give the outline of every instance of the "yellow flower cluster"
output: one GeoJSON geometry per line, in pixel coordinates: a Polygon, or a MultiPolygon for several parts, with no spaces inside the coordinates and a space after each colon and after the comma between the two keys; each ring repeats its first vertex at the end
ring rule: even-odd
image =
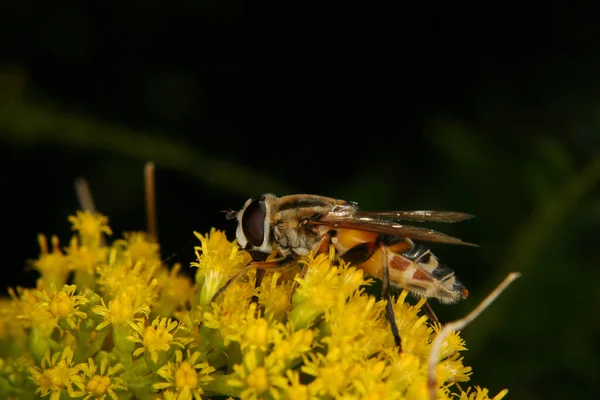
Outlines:
{"type": "MultiPolygon", "coordinates": [[[[410,305],[403,291],[393,303],[404,351],[399,355],[386,319],[385,302],[362,291],[372,281],[359,269],[334,261],[334,253],[306,257],[300,262],[309,268],[304,278],[295,277],[295,270],[267,273],[259,290],[254,287],[254,270],[233,283],[211,304],[212,297],[236,273],[251,261],[250,255],[213,228],[207,235],[196,234],[201,244],[196,248],[195,279],[180,274],[180,264],[169,268],[160,260],[159,245],[144,233],[129,233],[107,245],[104,236],[112,234],[105,216],[82,211],[69,218],[75,234],[64,249],[56,238],[39,237],[41,255],[30,264],[41,274],[35,289],[11,288],[9,298],[0,299],[0,399],[64,398],[86,399],[161,399],[186,400],[225,396],[247,399],[428,399],[427,360],[439,326],[430,323],[421,312],[423,301],[410,305]]],[[[477,387],[462,390],[458,383],[467,382],[472,370],[463,365],[464,342],[456,332],[445,340],[436,368],[438,399],[489,400],[488,390],[477,387]]],[[[492,399],[504,397],[505,390],[492,399]]]]}

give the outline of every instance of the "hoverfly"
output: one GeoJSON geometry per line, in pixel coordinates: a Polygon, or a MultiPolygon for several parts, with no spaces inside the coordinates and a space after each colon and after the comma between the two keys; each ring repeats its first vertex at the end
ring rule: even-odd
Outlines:
{"type": "MultiPolygon", "coordinates": [[[[326,252],[332,244],[338,257],[369,274],[383,281],[382,295],[387,301],[386,310],[396,344],[401,352],[401,341],[395,318],[390,295],[390,284],[403,288],[421,297],[435,298],[444,303],[452,303],[467,297],[468,292],[455,276],[454,271],[439,262],[429,249],[412,240],[475,246],[434,230],[398,223],[402,220],[413,221],[458,222],[472,217],[467,214],[456,212],[432,211],[406,211],[376,212],[360,211],[356,203],[317,195],[300,194],[277,197],[271,194],[265,194],[258,198],[249,199],[239,212],[231,211],[227,213],[227,219],[237,219],[238,224],[236,234],[238,244],[252,255],[253,261],[231,278],[215,295],[214,300],[233,282],[252,268],[257,268],[256,286],[258,287],[266,269],[286,267],[295,264],[300,257],[308,255],[312,251],[318,253],[326,252]],[[279,256],[271,261],[264,261],[274,250],[279,256]]],[[[300,274],[306,274],[306,264],[300,274]]]]}

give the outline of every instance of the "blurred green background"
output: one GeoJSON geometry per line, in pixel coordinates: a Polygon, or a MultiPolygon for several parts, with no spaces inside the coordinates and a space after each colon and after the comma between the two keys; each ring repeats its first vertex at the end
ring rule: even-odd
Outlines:
{"type": "Polygon", "coordinates": [[[0,13],[0,168],[4,285],[34,285],[35,273],[25,270],[25,260],[38,256],[36,233],[58,233],[65,242],[70,234],[66,216],[78,208],[72,182],[81,175],[89,180],[98,209],[110,217],[114,232],[145,228],[142,168],[147,160],[157,165],[159,234],[164,255],[187,264],[192,260],[193,230],[207,232],[212,225],[233,234],[235,226],[218,211],[240,207],[247,198],[264,192],[321,194],[357,201],[363,209],[450,209],[476,214],[476,220],[437,228],[481,245],[480,249],[433,245],[434,252],[456,271],[472,295],[458,306],[433,305],[442,322],[466,315],[511,270],[523,274],[481,317],[466,328],[466,364],[474,367],[473,383],[488,387],[494,393],[506,387],[512,399],[600,398],[600,298],[597,287],[600,278],[600,190],[600,30],[595,9],[565,8],[558,3],[492,10],[464,5],[365,5],[361,8],[328,4],[249,3],[234,1],[131,1],[63,4],[24,0],[5,0],[0,13]]]}

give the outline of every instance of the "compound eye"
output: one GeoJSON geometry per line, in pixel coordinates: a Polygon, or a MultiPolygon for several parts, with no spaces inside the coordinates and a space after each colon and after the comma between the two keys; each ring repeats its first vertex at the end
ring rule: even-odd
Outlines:
{"type": "Polygon", "coordinates": [[[264,223],[266,215],[266,208],[264,202],[259,200],[255,200],[249,204],[243,214],[241,223],[243,232],[246,238],[251,245],[258,247],[262,245],[264,238],[264,223]]]}

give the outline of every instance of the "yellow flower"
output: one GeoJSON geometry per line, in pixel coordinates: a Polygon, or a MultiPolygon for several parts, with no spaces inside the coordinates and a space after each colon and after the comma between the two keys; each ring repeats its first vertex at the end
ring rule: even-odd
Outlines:
{"type": "Polygon", "coordinates": [[[179,274],[181,268],[181,264],[175,264],[170,270],[166,267],[161,267],[157,272],[157,279],[159,286],[159,297],[154,301],[153,306],[155,313],[164,316],[171,315],[175,309],[184,309],[187,303],[191,303],[193,299],[194,287],[191,281],[187,276],[179,274]]]}
{"type": "Polygon", "coordinates": [[[255,350],[249,350],[244,353],[244,359],[242,364],[238,364],[234,366],[235,377],[231,378],[227,381],[228,385],[241,391],[239,395],[241,399],[249,399],[253,400],[268,394],[274,398],[281,398],[281,391],[285,390],[288,386],[288,381],[286,377],[282,375],[280,370],[275,366],[262,364],[257,357],[255,350]]]}
{"type": "Polygon", "coordinates": [[[150,326],[145,326],[145,320],[141,320],[131,325],[135,331],[134,336],[129,338],[136,343],[140,343],[144,346],[137,349],[132,353],[136,357],[144,353],[155,364],[159,362],[159,356],[164,356],[160,358],[166,358],[169,352],[176,347],[183,348],[185,340],[175,337],[180,326],[180,322],[165,318],[157,317],[152,322],[150,326]]]}
{"type": "Polygon", "coordinates": [[[272,320],[284,321],[287,313],[291,309],[290,298],[292,291],[292,281],[288,281],[280,282],[281,274],[280,272],[275,272],[264,277],[258,296],[260,305],[264,307],[264,314],[266,319],[272,320]]]}
{"type": "Polygon", "coordinates": [[[124,240],[117,240],[114,245],[122,245],[126,250],[126,254],[130,263],[134,264],[139,261],[143,261],[145,265],[151,266],[157,264],[161,264],[160,255],[160,245],[151,239],[148,233],[144,232],[126,232],[123,234],[124,240]]]}
{"type": "Polygon", "coordinates": [[[197,262],[191,263],[191,266],[198,268],[195,279],[197,284],[200,289],[199,294],[199,304],[204,306],[208,304],[214,295],[227,281],[233,274],[237,272],[251,260],[250,255],[246,252],[240,250],[234,242],[229,242],[223,232],[212,229],[209,234],[204,235],[194,232],[196,236],[201,242],[201,246],[195,247],[197,262]]]}
{"type": "Polygon", "coordinates": [[[500,400],[504,398],[509,391],[505,389],[492,398],[488,397],[488,390],[484,388],[478,387],[480,386],[475,386],[475,391],[471,392],[471,388],[467,389],[466,392],[461,393],[460,400],[500,400]]]}
{"type": "Polygon", "coordinates": [[[328,331],[329,335],[323,338],[322,342],[327,345],[326,359],[331,362],[341,361],[352,364],[356,361],[367,359],[385,347],[392,347],[392,338],[391,333],[385,334],[389,329],[385,319],[380,317],[384,313],[385,302],[376,302],[374,297],[361,295],[357,291],[351,298],[346,301],[341,297],[333,308],[326,311],[324,328],[328,331]]]}
{"type": "Polygon", "coordinates": [[[86,304],[90,301],[83,295],[75,295],[76,285],[65,285],[59,292],[53,284],[50,291],[42,290],[37,293],[38,301],[38,308],[42,310],[47,311],[54,317],[60,321],[64,321],[70,329],[76,328],[78,320],[87,319],[87,314],[83,312],[79,311],[79,306],[86,304]]]}
{"type": "Polygon", "coordinates": [[[310,394],[308,390],[308,386],[300,382],[300,374],[296,371],[290,369],[286,371],[286,375],[289,383],[286,389],[286,397],[291,400],[310,400],[310,394]]]}
{"type": "Polygon", "coordinates": [[[387,399],[428,399],[431,389],[440,400],[499,400],[507,394],[506,390],[491,398],[487,390],[479,387],[461,389],[459,383],[470,381],[471,368],[463,364],[466,346],[458,331],[445,336],[433,372],[428,368],[434,339],[441,343],[440,326],[430,322],[422,310],[425,300],[408,303],[406,290],[392,300],[404,351],[399,354],[387,319],[386,302],[364,292],[364,287],[372,282],[363,271],[337,259],[333,247],[328,254],[304,256],[299,263],[308,267],[306,276],[291,278],[298,268],[267,272],[259,289],[254,288],[254,269],[235,281],[212,303],[212,296],[235,274],[251,262],[250,254],[225,238],[225,233],[212,229],[208,235],[196,234],[202,244],[197,249],[195,282],[180,273],[181,265],[170,268],[159,260],[159,246],[142,233],[131,233],[105,247],[100,236],[111,232],[105,216],[80,211],[70,219],[77,233],[63,255],[54,236],[50,253],[45,236],[40,236],[41,255],[33,264],[42,276],[36,289],[10,289],[11,299],[0,301],[0,399],[45,397],[111,400],[134,398],[173,400],[200,400],[208,396],[234,396],[244,399],[304,399],[321,398],[382,400],[387,399]],[[75,271],[75,280],[83,286],[63,285],[69,270],[75,271]],[[435,373],[434,387],[429,388],[429,372],[435,373]]]}
{"type": "Polygon", "coordinates": [[[150,310],[148,306],[134,307],[134,306],[127,292],[123,292],[120,296],[110,301],[107,307],[101,298],[102,305],[93,307],[93,311],[97,314],[104,317],[104,321],[96,327],[96,330],[100,330],[110,324],[117,325],[128,325],[134,322],[134,317],[149,314],[150,310]]]}
{"type": "Polygon", "coordinates": [[[100,246],[101,236],[104,233],[108,235],[112,235],[112,232],[108,225],[108,219],[107,217],[97,213],[92,213],[88,211],[77,211],[75,216],[69,216],[68,219],[72,226],[72,230],[77,230],[83,246],[92,247],[92,248],[100,246]]]}
{"type": "Polygon", "coordinates": [[[158,370],[158,375],[166,381],[153,384],[154,389],[160,390],[165,399],[188,400],[194,399],[201,400],[201,396],[204,392],[203,388],[214,379],[210,375],[215,369],[205,362],[198,362],[201,355],[199,352],[194,352],[184,360],[182,351],[176,350],[175,355],[176,357],[175,362],[170,362],[158,370]]]}
{"type": "Polygon", "coordinates": [[[230,341],[240,342],[243,330],[248,323],[248,319],[253,320],[255,317],[256,305],[250,305],[249,299],[254,292],[254,287],[252,283],[248,282],[236,282],[229,287],[223,294],[221,303],[214,304],[211,310],[203,313],[203,326],[208,328],[217,329],[224,342],[226,347],[230,341]]]}
{"type": "Polygon", "coordinates": [[[13,291],[11,291],[12,298],[0,298],[0,357],[15,356],[19,356],[25,348],[27,337],[25,327],[25,321],[19,317],[22,312],[19,301],[13,291]]]}
{"type": "Polygon", "coordinates": [[[334,266],[331,262],[335,260],[332,246],[330,253],[316,256],[311,255],[302,261],[308,266],[308,272],[304,278],[297,277],[298,287],[293,297],[293,307],[288,318],[298,327],[307,327],[320,315],[336,306],[339,302],[343,302],[356,290],[371,281],[365,278],[363,271],[351,267],[346,263],[341,262],[339,266],[334,266]]]}
{"type": "Polygon", "coordinates": [[[61,352],[56,352],[51,356],[50,350],[46,354],[41,363],[41,367],[32,367],[30,370],[31,378],[37,385],[36,393],[38,393],[43,397],[50,395],[50,400],[59,400],[62,393],[66,393],[71,394],[73,390],[73,377],[78,373],[78,368],[73,366],[73,350],[68,346],[61,352]]]}
{"type": "Polygon", "coordinates": [[[32,262],[32,266],[40,273],[41,277],[37,287],[48,287],[53,284],[58,287],[62,287],[65,283],[69,272],[68,267],[68,258],[62,253],[60,249],[58,237],[52,236],[51,240],[52,244],[52,251],[49,252],[47,239],[45,235],[38,235],[38,240],[41,251],[41,253],[38,259],[32,262]]]}
{"type": "Polygon", "coordinates": [[[79,288],[94,288],[95,282],[96,268],[101,264],[106,262],[108,251],[107,247],[97,247],[93,248],[80,245],[78,237],[74,236],[65,250],[67,255],[67,261],[68,269],[75,272],[75,276],[74,281],[79,288]]]}
{"type": "Polygon", "coordinates": [[[29,348],[36,360],[40,360],[44,357],[52,342],[51,338],[58,324],[59,318],[51,313],[47,307],[40,307],[40,298],[43,297],[42,290],[36,289],[27,289],[17,288],[17,290],[9,292],[13,298],[14,304],[18,311],[16,322],[23,324],[23,328],[30,328],[29,336],[20,340],[28,339],[29,344],[29,348]]]}
{"type": "Polygon", "coordinates": [[[149,270],[145,269],[143,262],[139,262],[134,265],[116,262],[98,267],[99,276],[97,282],[101,291],[103,291],[106,298],[117,298],[126,293],[133,308],[142,312],[149,313],[151,304],[158,295],[158,281],[153,277],[154,269],[149,270]]]}
{"type": "Polygon", "coordinates": [[[113,338],[115,346],[124,352],[129,353],[133,351],[135,344],[129,339],[133,334],[133,327],[135,321],[149,314],[150,308],[146,303],[134,304],[127,292],[123,292],[120,296],[110,301],[107,307],[101,298],[101,304],[92,308],[93,312],[103,317],[104,321],[96,326],[95,330],[100,331],[109,325],[113,325],[113,338]]]}
{"type": "Polygon", "coordinates": [[[296,332],[290,324],[285,329],[281,329],[273,335],[271,352],[267,355],[265,363],[275,370],[280,371],[283,375],[283,372],[298,362],[302,356],[311,351],[316,345],[315,339],[316,333],[310,329],[299,329],[296,332]]]}
{"type": "Polygon", "coordinates": [[[102,358],[99,369],[93,359],[89,358],[87,363],[82,363],[77,365],[77,369],[82,373],[74,376],[70,379],[79,390],[74,390],[69,394],[73,397],[81,397],[86,396],[81,400],[87,400],[91,398],[100,400],[104,400],[108,396],[114,400],[118,399],[117,395],[114,391],[123,391],[127,388],[123,385],[123,380],[115,375],[124,370],[123,365],[117,364],[114,366],[109,366],[109,360],[106,358],[102,358]]]}

